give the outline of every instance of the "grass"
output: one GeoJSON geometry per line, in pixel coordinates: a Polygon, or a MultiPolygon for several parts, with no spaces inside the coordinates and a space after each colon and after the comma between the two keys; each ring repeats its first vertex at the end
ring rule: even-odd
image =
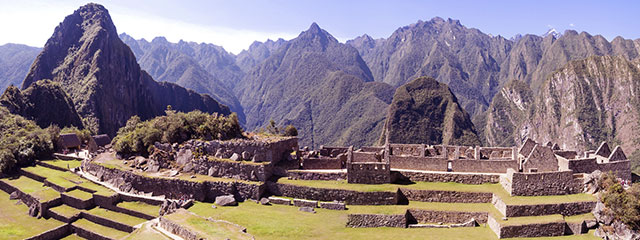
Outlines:
{"type": "Polygon", "coordinates": [[[53,159],[51,160],[43,160],[43,162],[54,166],[66,169],[69,168],[69,169],[79,167],[81,166],[82,161],[76,160],[65,160],[57,159],[53,159]]]}
{"type": "Polygon", "coordinates": [[[108,197],[113,195],[117,195],[117,193],[105,187],[92,182],[87,180],[87,181],[82,183],[77,186],[80,186],[96,192],[92,193],[95,195],[106,196],[108,197]]]}
{"type": "Polygon", "coordinates": [[[571,223],[578,223],[587,220],[595,220],[595,218],[593,214],[591,213],[586,213],[584,214],[571,216],[567,216],[565,217],[565,221],[571,223]]]}
{"type": "Polygon", "coordinates": [[[97,216],[112,220],[131,226],[135,226],[148,220],[132,216],[122,213],[116,212],[98,207],[97,207],[87,211],[86,212],[91,214],[97,216]]]}
{"type": "Polygon", "coordinates": [[[80,190],[73,190],[71,191],[65,193],[65,194],[84,201],[89,200],[93,198],[93,195],[90,193],[80,190]]]}
{"type": "Polygon", "coordinates": [[[451,211],[474,212],[489,212],[495,209],[492,204],[488,203],[451,203],[429,202],[424,202],[410,201],[408,205],[381,205],[377,206],[373,205],[348,205],[348,213],[361,213],[384,214],[403,214],[408,209],[421,209],[437,211],[451,211]]]}
{"type": "Polygon", "coordinates": [[[58,206],[50,209],[52,211],[67,218],[69,218],[81,212],[81,210],[63,204],[63,205],[58,206]]]}
{"type": "Polygon", "coordinates": [[[148,204],[143,202],[139,202],[135,201],[137,202],[123,202],[117,203],[117,206],[131,210],[137,211],[149,215],[154,216],[158,216],[159,212],[160,206],[148,204]]]}
{"type": "Polygon", "coordinates": [[[588,233],[579,235],[572,235],[553,237],[549,237],[529,238],[509,238],[507,239],[522,240],[572,240],[599,240],[603,239],[598,237],[594,236],[595,230],[590,230],[588,233]]]}
{"type": "Polygon", "coordinates": [[[24,239],[58,227],[65,224],[52,218],[48,219],[43,218],[39,219],[28,216],[27,213],[29,208],[24,204],[17,204],[18,200],[9,200],[9,194],[8,194],[0,190],[0,239],[5,239],[9,240],[14,239],[24,239]]]}
{"type": "Polygon", "coordinates": [[[157,231],[152,228],[151,224],[153,223],[150,222],[143,224],[141,228],[137,229],[125,238],[129,240],[142,239],[164,240],[171,240],[171,238],[167,237],[167,236],[157,231]]]}
{"type": "Polygon", "coordinates": [[[48,187],[43,186],[43,183],[24,176],[19,176],[18,178],[10,179],[2,179],[1,181],[5,182],[14,187],[20,190],[25,193],[37,198],[42,202],[46,202],[60,197],[60,194],[56,191],[48,187]]]}
{"type": "Polygon", "coordinates": [[[184,210],[178,210],[178,211],[163,217],[169,220],[197,232],[206,239],[250,239],[247,235],[242,233],[240,227],[224,222],[213,222],[184,210]]]}
{"type": "Polygon", "coordinates": [[[271,163],[269,162],[255,162],[248,160],[239,161],[235,161],[230,159],[224,158],[217,158],[213,156],[208,156],[207,159],[209,161],[213,161],[228,162],[245,164],[250,165],[267,165],[271,163]]]}
{"type": "Polygon", "coordinates": [[[554,222],[563,221],[563,216],[559,214],[555,214],[553,215],[534,216],[522,217],[512,217],[507,219],[509,220],[496,219],[497,222],[504,226],[521,225],[533,224],[538,223],[543,223],[554,222]]]}
{"type": "Polygon", "coordinates": [[[73,173],[68,171],[61,171],[49,168],[42,166],[35,166],[31,167],[23,168],[23,170],[46,178],[46,180],[54,184],[65,188],[69,188],[77,186],[80,186],[97,192],[95,194],[103,196],[112,196],[116,193],[107,188],[100,185],[96,184],[73,173]]]}
{"type": "Polygon", "coordinates": [[[75,234],[70,234],[72,235],[68,235],[68,236],[61,239],[62,240],[85,240],[84,238],[80,237],[79,236],[75,234]]]}
{"type": "Polygon", "coordinates": [[[109,237],[115,239],[120,239],[128,235],[128,233],[111,228],[94,223],[85,219],[80,219],[71,224],[73,225],[101,235],[107,237],[109,237]]]}

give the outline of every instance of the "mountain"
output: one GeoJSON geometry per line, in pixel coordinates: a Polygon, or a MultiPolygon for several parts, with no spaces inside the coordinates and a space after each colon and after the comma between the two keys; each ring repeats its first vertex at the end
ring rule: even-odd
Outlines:
{"type": "Polygon", "coordinates": [[[9,85],[19,86],[22,81],[29,70],[29,68],[38,54],[41,50],[40,48],[32,47],[20,44],[7,44],[0,46],[0,91],[4,91],[9,85]]]}
{"type": "Polygon", "coordinates": [[[22,85],[22,89],[26,89],[37,81],[43,79],[50,79],[61,84],[62,89],[69,95],[78,113],[82,118],[85,126],[98,133],[106,133],[112,136],[132,115],[139,115],[143,120],[162,114],[168,105],[179,111],[201,110],[207,112],[230,113],[228,107],[220,104],[207,95],[201,95],[171,83],[154,81],[150,75],[141,70],[131,49],[120,40],[108,12],[103,6],[96,4],[88,4],[81,7],[68,16],[56,28],[52,36],[34,62],[22,85]]]}
{"type": "Polygon", "coordinates": [[[391,101],[394,89],[387,84],[374,82],[371,72],[355,48],[338,42],[333,36],[313,23],[310,28],[286,43],[250,72],[237,84],[234,90],[244,107],[247,118],[246,126],[250,131],[263,127],[272,119],[280,124],[292,124],[298,128],[301,145],[317,146],[324,144],[354,145],[359,146],[371,144],[376,140],[383,126],[387,106],[391,101]]]}
{"type": "Polygon", "coordinates": [[[119,36],[132,50],[142,69],[148,72],[155,80],[174,83],[202,94],[208,94],[217,101],[228,106],[234,112],[238,113],[240,121],[244,122],[244,111],[238,100],[230,89],[245,74],[235,63],[234,56],[225,51],[222,47],[211,44],[197,43],[181,41],[174,43],[169,42],[163,37],[156,37],[150,42],[143,39],[137,40],[124,33],[119,36]]]}
{"type": "Polygon", "coordinates": [[[45,128],[52,124],[55,124],[62,128],[69,126],[75,126],[79,128],[83,128],[82,122],[74,107],[72,100],[64,91],[60,83],[50,81],[45,79],[34,83],[24,90],[20,91],[17,87],[9,86],[5,91],[0,98],[0,105],[4,106],[13,114],[21,115],[27,119],[32,120],[40,127],[45,128]]]}
{"type": "MultiPolygon", "coordinates": [[[[640,60],[629,61],[624,56],[593,56],[585,59],[572,61],[550,75],[540,88],[540,92],[530,101],[528,90],[524,88],[509,90],[506,86],[503,91],[511,94],[502,94],[503,100],[494,97],[494,103],[503,102],[502,104],[492,104],[488,118],[506,119],[509,121],[488,121],[486,127],[497,131],[514,132],[505,138],[522,139],[529,137],[540,142],[552,141],[567,149],[574,149],[581,151],[596,149],[603,140],[620,144],[625,151],[637,160],[640,156],[640,121],[640,101],[637,94],[640,89],[640,60]],[[500,117],[506,115],[520,116],[526,114],[527,118],[515,117],[500,117]]],[[[501,142],[493,141],[493,144],[501,142]]]]}
{"type": "Polygon", "coordinates": [[[269,38],[265,43],[256,41],[251,44],[248,49],[240,52],[236,57],[236,64],[245,72],[250,72],[254,67],[258,65],[265,60],[287,42],[281,38],[277,39],[279,40],[274,41],[269,38]]]}
{"type": "Polygon", "coordinates": [[[468,28],[460,24],[458,20],[436,18],[425,22],[421,21],[398,29],[388,38],[375,45],[369,44],[357,45],[355,41],[350,42],[352,46],[357,47],[363,58],[369,66],[376,81],[384,82],[396,87],[403,85],[413,79],[423,76],[429,76],[447,84],[456,95],[466,111],[473,115],[479,114],[485,110],[493,96],[500,88],[502,83],[498,76],[501,64],[514,43],[502,37],[491,37],[476,29],[468,28]]]}
{"type": "Polygon", "coordinates": [[[562,33],[558,32],[555,28],[550,28],[548,31],[541,35],[544,38],[548,36],[554,36],[552,37],[557,38],[561,37],[562,33]]]}
{"type": "Polygon", "coordinates": [[[475,146],[481,145],[470,117],[458,103],[456,97],[446,84],[440,83],[431,77],[420,77],[396,89],[392,102],[389,107],[384,130],[380,142],[384,142],[387,134],[390,143],[427,144],[441,144],[475,146]]]}
{"type": "Polygon", "coordinates": [[[495,95],[486,113],[486,123],[483,125],[478,125],[477,128],[484,128],[485,145],[494,146],[516,146],[521,144],[529,134],[529,128],[520,129],[521,125],[529,120],[535,96],[527,83],[519,80],[512,80],[505,84],[499,93],[495,95]]]}

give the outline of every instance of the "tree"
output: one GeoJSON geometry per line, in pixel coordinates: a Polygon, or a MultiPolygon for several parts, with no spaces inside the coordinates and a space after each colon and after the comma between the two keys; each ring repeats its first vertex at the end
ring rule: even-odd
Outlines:
{"type": "Polygon", "coordinates": [[[282,135],[287,136],[298,136],[298,132],[296,128],[292,125],[290,124],[285,127],[284,134],[282,135]]]}

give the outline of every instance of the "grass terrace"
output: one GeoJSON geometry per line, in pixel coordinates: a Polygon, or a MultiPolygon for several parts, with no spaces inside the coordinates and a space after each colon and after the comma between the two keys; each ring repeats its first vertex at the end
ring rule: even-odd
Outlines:
{"type": "Polygon", "coordinates": [[[242,233],[239,227],[228,223],[219,221],[217,222],[210,221],[200,216],[191,213],[185,210],[178,210],[176,212],[163,217],[198,233],[202,236],[208,239],[250,239],[247,235],[242,233]]]}
{"type": "Polygon", "coordinates": [[[81,212],[82,210],[77,209],[67,205],[62,205],[52,208],[49,209],[49,210],[54,212],[67,218],[70,218],[75,215],[81,212]]]}
{"type": "Polygon", "coordinates": [[[556,214],[552,215],[535,216],[519,217],[511,217],[506,220],[506,221],[499,218],[495,220],[503,226],[523,225],[540,223],[559,222],[563,221],[563,216],[559,214],[556,214]]]}
{"type": "Polygon", "coordinates": [[[80,237],[75,234],[70,234],[72,235],[68,235],[68,236],[61,239],[62,240],[85,240],[84,238],[80,237]]]}
{"type": "Polygon", "coordinates": [[[593,214],[591,213],[588,213],[584,214],[571,216],[567,216],[564,218],[566,222],[573,223],[579,223],[586,220],[595,220],[595,218],[593,214]]]}
{"type": "Polygon", "coordinates": [[[29,207],[22,203],[18,204],[18,200],[9,200],[9,195],[3,191],[0,191],[0,239],[24,239],[58,227],[65,224],[52,218],[48,219],[42,218],[38,219],[27,215],[29,207]]]}
{"type": "Polygon", "coordinates": [[[407,209],[420,209],[438,211],[450,211],[473,212],[488,212],[497,211],[491,203],[453,203],[431,202],[424,202],[410,201],[408,205],[348,205],[348,213],[359,213],[382,214],[404,214],[407,209]]]}
{"type": "Polygon", "coordinates": [[[70,188],[76,186],[80,186],[86,188],[90,190],[95,191],[94,195],[95,194],[103,196],[112,196],[116,193],[107,188],[100,185],[96,184],[73,173],[68,171],[61,171],[53,169],[38,165],[38,166],[23,168],[23,170],[46,178],[50,182],[59,186],[66,188],[70,188]]]}
{"type": "Polygon", "coordinates": [[[116,206],[127,209],[147,214],[148,215],[154,216],[158,216],[160,208],[160,206],[158,205],[153,205],[142,202],[136,202],[138,201],[134,202],[121,202],[116,204],[116,206]]]}
{"type": "Polygon", "coordinates": [[[482,184],[478,185],[447,182],[416,182],[412,184],[405,185],[399,184],[349,184],[346,180],[334,181],[310,180],[293,180],[282,178],[277,181],[280,183],[319,188],[326,188],[350,190],[364,192],[391,191],[395,192],[399,188],[403,188],[423,190],[438,190],[447,191],[470,192],[490,192],[499,196],[506,204],[513,205],[546,204],[553,203],[595,201],[596,199],[593,195],[584,193],[568,195],[542,196],[511,196],[504,190],[500,184],[482,184]]]}
{"type": "Polygon", "coordinates": [[[149,239],[158,240],[172,240],[172,239],[161,233],[157,231],[152,228],[152,224],[151,222],[147,222],[142,225],[141,228],[137,229],[124,239],[131,240],[149,239]]]}
{"type": "Polygon", "coordinates": [[[64,193],[67,195],[84,201],[89,200],[93,198],[93,195],[90,193],[80,190],[76,190],[78,189],[64,193]]]}
{"type": "Polygon", "coordinates": [[[30,195],[38,199],[42,202],[46,202],[60,197],[59,193],[51,188],[43,186],[43,183],[24,176],[20,176],[17,178],[10,179],[6,178],[0,180],[20,190],[25,193],[30,195]]]}
{"type": "Polygon", "coordinates": [[[114,239],[119,239],[123,238],[128,235],[128,233],[104,226],[94,223],[85,219],[80,219],[71,224],[77,226],[81,228],[101,235],[107,237],[114,239]]]}
{"type": "Polygon", "coordinates": [[[86,212],[90,214],[108,219],[125,224],[131,226],[135,226],[142,223],[147,221],[146,219],[140,218],[117,212],[105,209],[98,207],[97,207],[87,211],[86,212]]]}
{"type": "Polygon", "coordinates": [[[69,169],[79,167],[81,166],[82,161],[76,160],[66,160],[56,159],[52,159],[50,160],[42,160],[44,163],[58,167],[66,169],[69,168],[69,169]]]}

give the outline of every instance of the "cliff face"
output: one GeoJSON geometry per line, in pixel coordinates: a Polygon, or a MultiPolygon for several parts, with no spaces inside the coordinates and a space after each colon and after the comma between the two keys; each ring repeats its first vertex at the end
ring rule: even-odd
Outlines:
{"type": "Polygon", "coordinates": [[[0,105],[4,106],[13,114],[21,115],[27,119],[35,121],[40,127],[45,128],[52,124],[55,124],[62,128],[69,126],[75,126],[79,128],[83,128],[82,122],[73,105],[73,103],[69,96],[65,93],[60,84],[47,80],[42,80],[33,84],[26,89],[21,91],[17,87],[9,86],[0,98],[0,105]]]}
{"type": "Polygon", "coordinates": [[[199,94],[170,83],[157,83],[145,72],[141,70],[132,51],[120,40],[108,12],[103,6],[96,4],[87,4],[65,18],[63,22],[58,26],[33,64],[21,87],[26,89],[40,79],[47,79],[61,83],[63,89],[71,98],[77,111],[88,127],[94,131],[113,135],[133,114],[145,119],[162,114],[167,105],[172,105],[174,110],[189,111],[197,109],[207,112],[220,112],[228,115],[229,109],[208,96],[199,94]]]}
{"type": "Polygon", "coordinates": [[[439,82],[432,78],[420,77],[396,89],[392,102],[389,108],[385,128],[380,141],[384,143],[387,134],[390,143],[433,144],[466,145],[475,147],[480,144],[475,128],[468,115],[458,103],[456,98],[447,85],[439,82]]]}
{"type": "Polygon", "coordinates": [[[489,145],[505,145],[529,137],[539,142],[552,141],[567,149],[574,149],[581,151],[596,149],[603,140],[620,144],[629,155],[638,156],[640,136],[639,124],[640,100],[637,94],[640,90],[640,60],[630,61],[621,56],[594,56],[582,60],[572,61],[553,73],[549,77],[541,86],[538,95],[532,98],[528,88],[519,83],[508,85],[497,95],[487,113],[486,138],[489,145]]]}
{"type": "Polygon", "coordinates": [[[247,118],[246,126],[250,130],[263,127],[272,119],[280,124],[292,124],[298,128],[301,145],[344,144],[364,145],[371,144],[375,141],[383,125],[386,108],[390,102],[393,90],[389,85],[382,83],[374,83],[371,73],[355,48],[340,43],[332,36],[314,23],[308,30],[303,32],[296,38],[286,42],[278,51],[274,53],[252,71],[248,73],[245,78],[236,85],[235,91],[241,103],[244,107],[247,118]]]}
{"type": "Polygon", "coordinates": [[[1,46],[0,47],[0,91],[4,91],[9,85],[19,86],[23,80],[35,58],[42,49],[19,44],[6,44],[1,46]]]}

